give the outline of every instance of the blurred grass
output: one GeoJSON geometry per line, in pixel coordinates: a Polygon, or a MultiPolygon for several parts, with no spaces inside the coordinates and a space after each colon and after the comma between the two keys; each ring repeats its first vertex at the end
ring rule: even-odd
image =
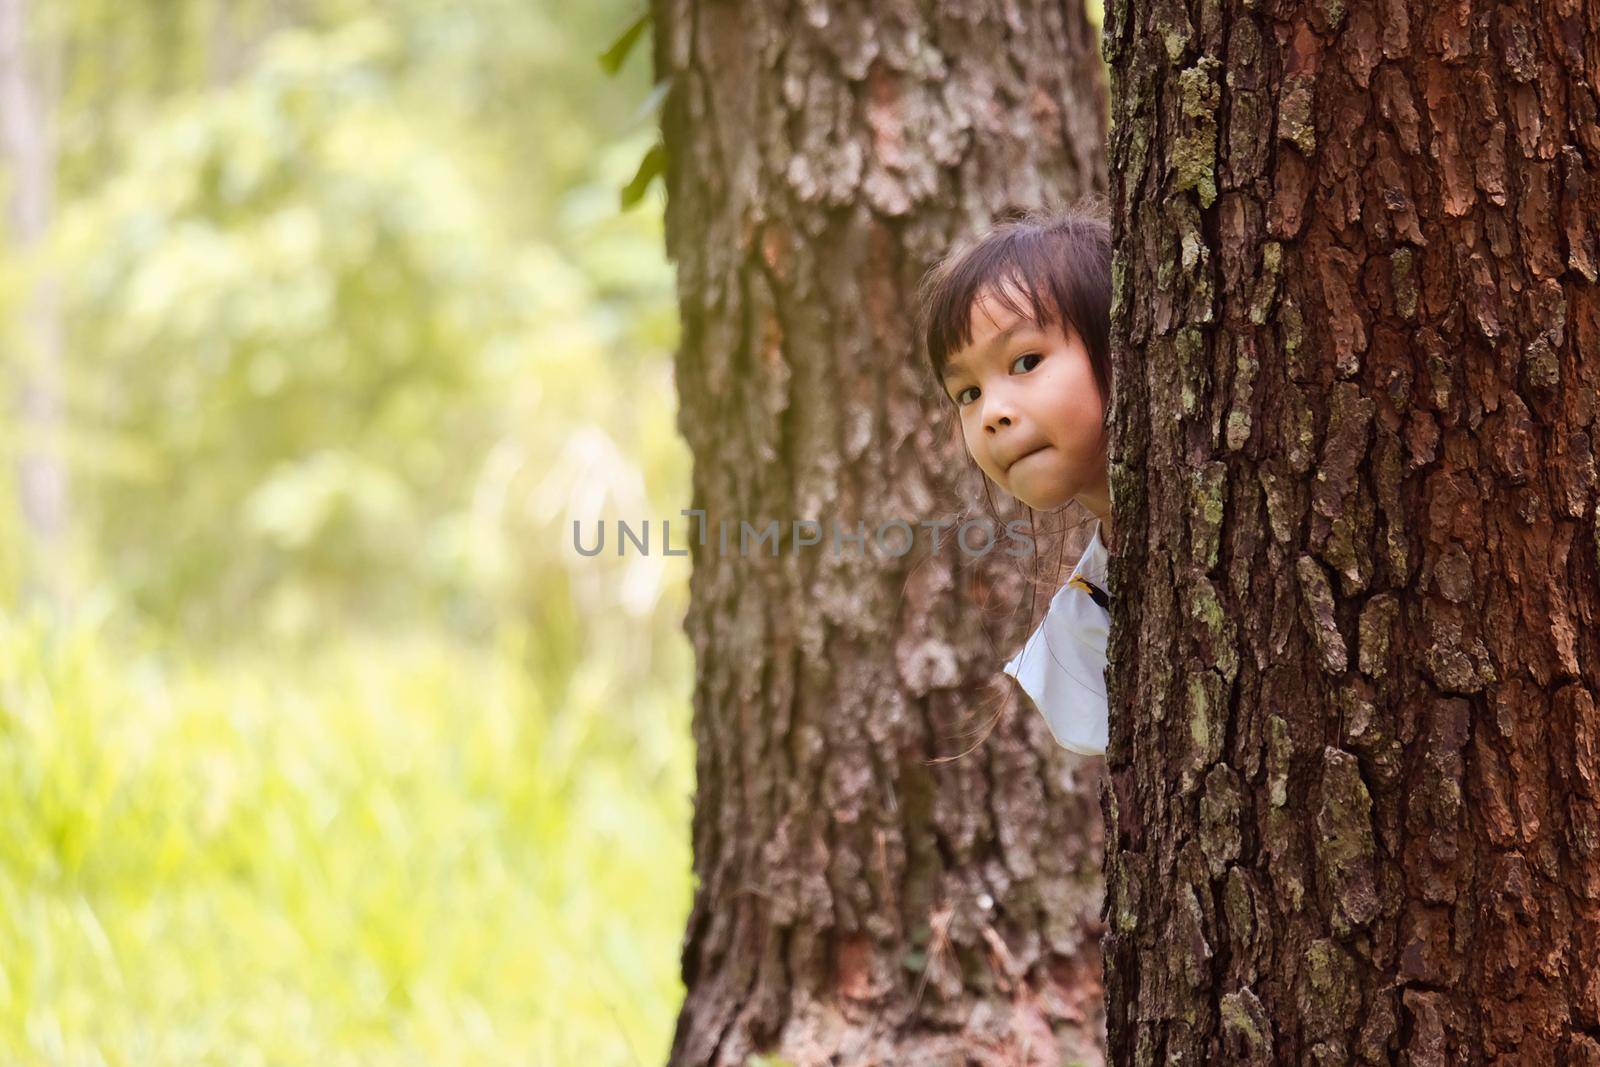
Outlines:
{"type": "Polygon", "coordinates": [[[430,633],[377,645],[339,638],[288,673],[271,655],[202,663],[151,642],[112,641],[104,626],[0,619],[0,1059],[7,1063],[205,1064],[642,1064],[663,1060],[680,995],[676,953],[688,904],[688,655],[681,649],[659,668],[660,688],[618,692],[600,660],[576,674],[560,705],[550,703],[526,665],[537,657],[531,632],[511,633],[490,649],[447,645],[430,633]]]}
{"type": "Polygon", "coordinates": [[[576,7],[535,0],[31,0],[30,53],[61,73],[50,130],[58,150],[48,239],[22,247],[0,226],[0,372],[7,403],[47,353],[20,313],[34,283],[59,286],[62,440],[0,419],[0,665],[0,1065],[656,1064],[665,1058],[679,1001],[678,952],[690,901],[691,653],[680,629],[688,566],[679,558],[580,558],[571,548],[571,523],[673,517],[689,502],[689,456],[676,432],[670,362],[678,331],[657,186],[635,212],[618,213],[617,196],[653,138],[645,48],[613,79],[593,58],[638,14],[633,0],[576,7]],[[18,506],[17,460],[38,447],[70,476],[69,528],[53,539],[29,530],[18,506]]]}

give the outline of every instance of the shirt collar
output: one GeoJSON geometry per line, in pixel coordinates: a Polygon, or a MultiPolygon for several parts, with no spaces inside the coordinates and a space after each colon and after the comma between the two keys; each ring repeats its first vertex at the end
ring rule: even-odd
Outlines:
{"type": "Polygon", "coordinates": [[[1109,555],[1101,537],[1101,522],[1097,518],[1091,537],[1070,577],[1082,577],[1102,589],[1106,589],[1109,555]]]}

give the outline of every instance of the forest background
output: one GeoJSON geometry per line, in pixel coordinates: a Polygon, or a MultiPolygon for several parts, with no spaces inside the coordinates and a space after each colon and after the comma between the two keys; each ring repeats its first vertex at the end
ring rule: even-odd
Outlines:
{"type": "Polygon", "coordinates": [[[687,561],[658,553],[583,558],[571,549],[571,522],[675,516],[687,501],[688,457],[674,424],[671,354],[678,335],[657,182],[630,211],[618,202],[657,135],[646,42],[611,76],[597,59],[641,14],[634,0],[235,0],[58,0],[25,4],[24,55],[47,137],[49,205],[42,238],[0,230],[0,355],[8,416],[0,422],[0,613],[0,1062],[137,1064],[652,1063],[663,1060],[681,996],[677,956],[690,897],[691,654],[681,632],[687,561]],[[65,486],[59,525],[30,518],[17,473],[28,462],[65,486]],[[19,417],[23,390],[44,388],[61,413],[54,425],[19,417]]]}

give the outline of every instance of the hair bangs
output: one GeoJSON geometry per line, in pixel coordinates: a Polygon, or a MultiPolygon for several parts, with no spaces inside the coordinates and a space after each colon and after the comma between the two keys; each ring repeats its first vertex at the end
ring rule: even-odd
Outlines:
{"type": "Polygon", "coordinates": [[[1110,268],[1111,252],[1109,222],[1091,210],[1071,209],[1055,213],[1033,212],[998,224],[974,241],[957,249],[934,267],[923,280],[919,301],[928,360],[937,384],[941,384],[951,355],[973,343],[973,314],[979,299],[988,294],[1000,305],[1043,329],[1052,324],[1074,331],[1084,340],[1103,399],[1110,401],[1109,340],[1110,268]]]}

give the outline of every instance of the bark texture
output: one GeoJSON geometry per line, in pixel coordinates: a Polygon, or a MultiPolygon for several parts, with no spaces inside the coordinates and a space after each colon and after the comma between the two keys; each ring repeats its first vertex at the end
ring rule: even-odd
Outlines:
{"type": "Polygon", "coordinates": [[[686,994],[672,1052],[673,1065],[742,1065],[756,1052],[803,1064],[1099,1063],[1103,1026],[1099,955],[1100,833],[1097,768],[1055,748],[1040,717],[1015,703],[997,670],[1030,621],[1017,612],[984,625],[980,604],[1017,605],[1025,596],[1014,558],[962,555],[948,530],[935,554],[929,529],[916,529],[914,550],[896,559],[872,538],[884,522],[950,519],[957,500],[979,500],[982,481],[955,439],[936,425],[911,315],[918,278],[955,240],[1003,214],[1103,189],[1106,100],[1096,38],[1078,1],[999,4],[655,0],[655,70],[671,84],[664,102],[668,250],[676,262],[683,334],[676,364],[681,429],[694,453],[693,507],[705,511],[705,543],[695,542],[687,631],[698,657],[693,726],[698,753],[693,845],[697,887],[681,956],[686,994]],[[970,730],[1000,693],[1012,712],[984,744],[962,760],[931,762],[970,747],[970,730]],[[782,533],[740,556],[741,521],[758,532],[775,519],[782,533]],[[793,534],[796,519],[820,522],[824,543],[804,546],[793,534]],[[832,528],[869,534],[864,550],[829,544],[832,528]]]}
{"type": "Polygon", "coordinates": [[[1594,441],[1600,392],[1600,125],[1600,2],[1118,0],[1108,14],[1105,48],[1113,70],[1114,346],[1118,387],[1111,453],[1114,504],[1106,949],[1110,1056],[1117,1064],[1600,1063],[1600,589],[1594,441]]]}

